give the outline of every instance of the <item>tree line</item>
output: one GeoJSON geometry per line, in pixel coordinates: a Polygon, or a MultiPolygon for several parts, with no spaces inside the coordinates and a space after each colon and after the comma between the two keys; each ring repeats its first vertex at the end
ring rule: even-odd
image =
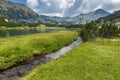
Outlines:
{"type": "Polygon", "coordinates": [[[82,26],[81,27],[80,35],[84,41],[89,41],[87,40],[96,39],[94,38],[99,37],[110,38],[119,36],[120,32],[120,30],[119,26],[115,25],[116,24],[111,23],[97,24],[97,23],[93,21],[91,22],[90,22],[82,26]]]}

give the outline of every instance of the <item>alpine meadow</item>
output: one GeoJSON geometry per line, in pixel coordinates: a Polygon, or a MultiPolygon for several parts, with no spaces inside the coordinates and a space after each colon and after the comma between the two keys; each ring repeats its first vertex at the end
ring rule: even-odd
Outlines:
{"type": "Polygon", "coordinates": [[[94,1],[84,0],[0,0],[0,80],[120,80],[120,22],[120,0],[108,0],[110,1],[104,0],[99,1],[92,0],[94,1]]]}

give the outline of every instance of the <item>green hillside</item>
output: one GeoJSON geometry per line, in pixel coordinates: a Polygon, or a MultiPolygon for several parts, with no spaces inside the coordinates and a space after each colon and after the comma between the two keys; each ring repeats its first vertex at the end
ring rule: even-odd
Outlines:
{"type": "Polygon", "coordinates": [[[118,11],[116,11],[112,14],[105,17],[103,17],[97,20],[97,22],[114,22],[112,23],[116,22],[114,23],[120,22],[120,10],[118,11]]]}
{"type": "Polygon", "coordinates": [[[22,25],[17,23],[11,22],[5,17],[3,16],[0,16],[0,27],[3,26],[10,27],[14,27],[22,25]]]}

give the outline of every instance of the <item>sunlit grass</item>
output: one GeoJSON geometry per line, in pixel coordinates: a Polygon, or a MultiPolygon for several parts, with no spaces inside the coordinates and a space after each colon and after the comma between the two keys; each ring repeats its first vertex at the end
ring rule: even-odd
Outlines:
{"type": "Polygon", "coordinates": [[[36,27],[23,26],[11,27],[0,26],[0,30],[32,30],[33,29],[40,30],[53,29],[66,29],[64,27],[60,28],[62,27],[56,27],[58,26],[52,27],[53,26],[49,27],[48,27],[44,25],[40,25],[36,27]]]}
{"type": "Polygon", "coordinates": [[[25,61],[33,60],[34,58],[33,54],[34,55],[40,55],[50,53],[59,49],[64,46],[69,44],[76,39],[77,39],[78,35],[78,33],[77,32],[67,31],[60,31],[58,32],[49,33],[37,34],[30,35],[15,37],[13,37],[0,39],[0,70],[2,70],[17,64],[20,62],[25,61]]]}
{"type": "Polygon", "coordinates": [[[27,76],[21,79],[22,80],[120,80],[120,38],[116,40],[107,40],[109,39],[102,40],[98,39],[95,41],[91,41],[83,43],[79,46],[73,50],[63,57],[59,59],[48,63],[41,66],[39,66],[28,74],[27,76]]]}

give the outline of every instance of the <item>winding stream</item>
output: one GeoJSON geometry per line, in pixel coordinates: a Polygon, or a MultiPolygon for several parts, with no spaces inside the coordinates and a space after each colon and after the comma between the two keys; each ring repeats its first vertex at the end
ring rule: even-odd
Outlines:
{"type": "Polygon", "coordinates": [[[56,59],[61,57],[62,56],[66,54],[71,50],[79,45],[82,41],[82,40],[79,36],[78,39],[70,44],[71,45],[66,46],[55,52],[50,54],[48,54],[39,59],[33,60],[35,61],[28,62],[24,64],[14,67],[4,71],[0,72],[0,80],[18,80],[22,77],[26,75],[33,69],[37,66],[42,64],[46,64],[45,63],[56,59]]]}

